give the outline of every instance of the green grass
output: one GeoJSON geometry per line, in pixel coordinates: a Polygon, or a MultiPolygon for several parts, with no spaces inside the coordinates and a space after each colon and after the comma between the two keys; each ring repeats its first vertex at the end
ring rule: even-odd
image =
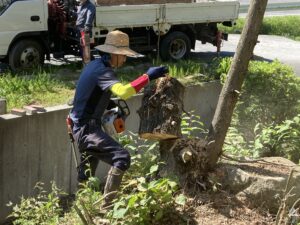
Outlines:
{"type": "Polygon", "coordinates": [[[38,70],[29,75],[23,76],[17,76],[10,73],[4,74],[0,76],[0,97],[7,99],[7,107],[8,111],[16,107],[21,108],[25,105],[32,104],[41,104],[45,106],[51,106],[59,104],[63,104],[67,102],[69,98],[73,97],[74,90],[73,92],[74,87],[70,83],[61,81],[57,79],[49,72],[38,70]]]}
{"type": "MultiPolygon", "coordinates": [[[[271,35],[277,35],[282,36],[293,39],[299,41],[300,41],[300,16],[283,16],[281,17],[265,17],[263,21],[263,24],[260,31],[260,34],[271,35]]],[[[245,18],[241,18],[237,20],[237,24],[235,26],[231,27],[220,26],[219,29],[225,32],[230,33],[234,33],[239,34],[241,33],[245,23],[245,18]]]]}
{"type": "Polygon", "coordinates": [[[164,65],[168,66],[169,70],[169,76],[174,77],[180,80],[181,82],[186,84],[204,82],[210,81],[215,79],[215,77],[206,74],[207,63],[198,59],[181,60],[176,62],[165,62],[154,60],[148,59],[148,63],[144,61],[129,62],[129,66],[125,66],[125,67],[118,70],[117,71],[118,76],[123,83],[129,82],[136,78],[140,75],[145,73],[150,66],[159,66],[164,65]],[[146,66],[136,66],[141,64],[142,62],[146,66]]]}
{"type": "MultiPolygon", "coordinates": [[[[74,95],[75,84],[79,77],[81,70],[80,66],[67,65],[58,67],[52,66],[46,67],[32,71],[23,72],[23,74],[14,74],[8,73],[0,75],[0,98],[5,98],[7,101],[7,110],[9,111],[13,108],[21,108],[26,105],[33,104],[41,104],[45,106],[52,106],[67,103],[74,95]]],[[[213,76],[206,76],[201,73],[205,73],[206,64],[198,59],[192,60],[184,60],[177,62],[164,63],[148,58],[131,60],[122,67],[116,71],[119,78],[122,83],[128,83],[145,73],[150,66],[168,65],[169,69],[169,75],[177,78],[186,84],[203,82],[215,79],[213,76]]]]}

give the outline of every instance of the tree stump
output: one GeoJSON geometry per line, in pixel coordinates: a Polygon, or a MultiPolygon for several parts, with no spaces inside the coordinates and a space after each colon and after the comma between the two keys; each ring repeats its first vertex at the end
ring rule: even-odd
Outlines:
{"type": "Polygon", "coordinates": [[[178,180],[181,187],[193,187],[197,186],[202,182],[205,177],[207,173],[207,163],[209,158],[209,154],[206,147],[207,145],[207,141],[202,139],[195,138],[189,139],[179,138],[181,139],[161,141],[160,144],[160,155],[161,159],[164,163],[160,168],[160,172],[159,172],[162,177],[168,177],[177,176],[178,180]]]}
{"type": "Polygon", "coordinates": [[[144,95],[140,109],[137,111],[139,115],[140,119],[139,134],[141,138],[155,140],[161,140],[172,139],[181,137],[181,118],[183,110],[183,103],[184,87],[177,79],[169,77],[165,77],[158,80],[155,87],[151,86],[145,88],[144,95]]]}
{"type": "Polygon", "coordinates": [[[179,182],[182,187],[189,186],[198,182],[207,171],[208,154],[206,149],[207,143],[205,140],[199,139],[188,139],[182,138],[181,129],[181,120],[183,109],[183,102],[184,88],[182,84],[174,78],[167,77],[159,80],[154,87],[149,87],[145,89],[141,107],[138,111],[140,118],[139,134],[141,138],[147,139],[158,140],[160,141],[160,154],[161,160],[165,163],[160,168],[159,174],[164,177],[170,177],[175,176],[179,178],[179,182]]]}

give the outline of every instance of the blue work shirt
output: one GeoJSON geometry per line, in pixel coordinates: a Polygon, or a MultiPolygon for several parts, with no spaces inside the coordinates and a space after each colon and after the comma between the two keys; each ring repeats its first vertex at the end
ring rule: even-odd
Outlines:
{"type": "Polygon", "coordinates": [[[96,9],[95,5],[88,0],[78,7],[77,11],[77,15],[76,26],[80,31],[84,29],[86,27],[88,27],[90,32],[92,31],[93,23],[95,16],[96,9]]]}
{"type": "Polygon", "coordinates": [[[73,108],[70,113],[70,117],[75,124],[83,120],[94,119],[101,119],[102,115],[107,107],[109,103],[111,95],[110,87],[114,84],[120,82],[117,77],[115,73],[108,63],[104,58],[92,60],[88,65],[87,64],[81,74],[77,85],[74,99],[73,108]]]}

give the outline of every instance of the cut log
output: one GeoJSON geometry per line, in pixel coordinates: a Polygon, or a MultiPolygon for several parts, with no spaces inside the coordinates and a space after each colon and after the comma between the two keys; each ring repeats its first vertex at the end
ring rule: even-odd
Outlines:
{"type": "Polygon", "coordinates": [[[177,79],[169,77],[165,77],[167,78],[162,78],[157,81],[154,87],[152,86],[145,88],[144,95],[140,109],[137,111],[140,117],[139,136],[144,139],[161,140],[172,139],[181,137],[181,118],[183,110],[183,103],[184,87],[177,79]]]}

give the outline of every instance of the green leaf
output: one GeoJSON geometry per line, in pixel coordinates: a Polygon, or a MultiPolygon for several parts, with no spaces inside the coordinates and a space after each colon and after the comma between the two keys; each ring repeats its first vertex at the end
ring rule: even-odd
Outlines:
{"type": "Polygon", "coordinates": [[[174,181],[169,180],[168,183],[169,186],[173,189],[177,188],[178,184],[174,181]]]}
{"type": "Polygon", "coordinates": [[[118,219],[119,219],[123,218],[126,213],[128,209],[126,208],[119,208],[121,209],[114,210],[113,214],[113,218],[118,219]]]}
{"type": "Polygon", "coordinates": [[[129,208],[133,207],[138,199],[138,196],[137,195],[134,195],[129,199],[128,204],[128,208],[129,208]]]}
{"type": "Polygon", "coordinates": [[[150,174],[152,174],[158,171],[159,166],[158,165],[155,165],[151,166],[150,170],[150,174]]]}
{"type": "Polygon", "coordinates": [[[157,143],[152,144],[149,148],[149,151],[153,150],[157,145],[157,143]]]}
{"type": "Polygon", "coordinates": [[[145,183],[140,183],[137,187],[138,191],[143,192],[147,191],[148,189],[148,185],[145,183]]]}
{"type": "Polygon", "coordinates": [[[163,216],[163,210],[159,210],[156,214],[155,217],[156,222],[157,221],[161,219],[163,216]]]}
{"type": "Polygon", "coordinates": [[[137,182],[141,183],[145,183],[146,181],[145,177],[140,177],[136,179],[139,181],[137,182]]]}
{"type": "Polygon", "coordinates": [[[186,202],[187,198],[182,194],[181,194],[177,196],[175,200],[176,203],[183,206],[187,203],[186,202]]]}

